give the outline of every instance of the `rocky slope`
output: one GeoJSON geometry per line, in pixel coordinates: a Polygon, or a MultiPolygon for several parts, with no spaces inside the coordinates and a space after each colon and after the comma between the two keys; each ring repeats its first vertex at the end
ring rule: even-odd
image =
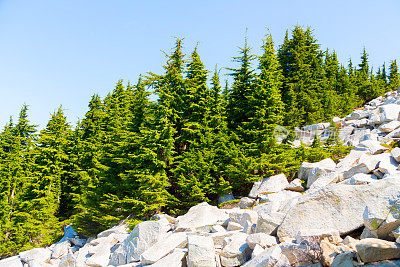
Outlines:
{"type": "MultiPolygon", "coordinates": [[[[228,266],[360,266],[396,266],[400,263],[400,233],[400,148],[392,148],[393,142],[400,138],[400,96],[398,92],[392,92],[370,102],[363,108],[342,119],[338,118],[333,119],[340,127],[338,136],[346,145],[354,146],[354,150],[337,164],[329,158],[316,163],[303,163],[298,173],[298,178],[289,183],[284,174],[265,178],[255,183],[248,197],[242,197],[236,208],[222,209],[203,203],[192,207],[187,214],[174,218],[164,214],[157,215],[153,220],[139,223],[131,233],[125,225],[119,225],[101,233],[95,238],[81,239],[71,227],[66,227],[63,239],[47,248],[39,248],[22,252],[17,256],[0,261],[0,266],[80,266],[177,266],[203,267],[228,266]]],[[[314,134],[320,135],[323,140],[329,137],[330,124],[321,123],[304,127],[295,131],[300,138],[296,142],[311,143],[314,134]]]]}

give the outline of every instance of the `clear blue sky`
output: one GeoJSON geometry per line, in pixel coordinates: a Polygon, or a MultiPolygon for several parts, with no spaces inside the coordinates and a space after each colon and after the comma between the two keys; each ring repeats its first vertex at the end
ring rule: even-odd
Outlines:
{"type": "Polygon", "coordinates": [[[23,103],[30,105],[30,120],[44,128],[51,114],[62,104],[69,121],[74,123],[85,114],[91,94],[97,93],[104,97],[119,79],[135,82],[138,76],[149,71],[160,73],[165,59],[161,50],[170,51],[174,44],[173,36],[184,37],[185,49],[189,54],[198,41],[200,57],[211,71],[217,63],[220,67],[233,67],[232,57],[237,55],[237,46],[242,46],[247,27],[248,41],[257,54],[268,26],[277,46],[281,43],[286,29],[291,29],[295,25],[311,26],[322,48],[336,49],[341,62],[346,64],[349,57],[358,65],[361,50],[365,46],[370,56],[370,62],[375,68],[395,58],[400,59],[400,29],[399,25],[400,1],[396,0],[350,0],[342,1],[300,0],[296,1],[238,0],[160,1],[108,0],[0,0],[0,90],[1,94],[0,115],[0,127],[6,122],[11,114],[16,118],[23,103]]]}

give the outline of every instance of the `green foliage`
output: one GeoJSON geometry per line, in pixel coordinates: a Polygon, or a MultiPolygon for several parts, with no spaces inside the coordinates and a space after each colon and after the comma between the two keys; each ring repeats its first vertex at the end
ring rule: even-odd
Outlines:
{"type": "MultiPolygon", "coordinates": [[[[387,76],[385,64],[374,75],[369,65],[367,51],[363,50],[360,64],[354,68],[352,60],[346,68],[339,63],[335,51],[322,51],[310,28],[295,26],[291,33],[287,32],[283,43],[276,52],[271,34],[267,34],[263,43],[260,56],[253,55],[247,41],[233,60],[237,65],[229,69],[233,84],[221,86],[218,68],[210,75],[202,61],[197,48],[186,58],[183,52],[183,40],[177,39],[173,50],[167,55],[162,74],[149,73],[134,85],[119,80],[114,88],[104,99],[95,94],[90,101],[87,113],[73,130],[68,123],[60,107],[51,117],[46,127],[37,134],[35,125],[31,125],[27,117],[28,107],[23,105],[16,125],[11,119],[0,134],[0,254],[0,258],[15,254],[22,250],[54,243],[60,236],[63,225],[71,223],[82,234],[93,235],[122,221],[128,221],[130,228],[160,212],[178,215],[197,203],[206,201],[216,205],[218,197],[231,192],[236,196],[247,195],[254,182],[261,178],[284,172],[290,181],[295,178],[302,161],[315,162],[329,157],[337,162],[351,150],[338,140],[338,128],[332,124],[330,138],[323,144],[317,135],[311,147],[302,145],[296,149],[291,146],[295,126],[331,120],[335,116],[344,116],[363,103],[398,87],[400,82],[397,61],[392,61],[387,76]],[[287,138],[282,142],[276,140],[276,135],[283,129],[289,129],[287,138]],[[156,102],[148,100],[151,93],[158,97],[156,102]]],[[[232,206],[240,200],[223,204],[232,206]]],[[[396,142],[389,147],[399,146],[396,142]]]]}

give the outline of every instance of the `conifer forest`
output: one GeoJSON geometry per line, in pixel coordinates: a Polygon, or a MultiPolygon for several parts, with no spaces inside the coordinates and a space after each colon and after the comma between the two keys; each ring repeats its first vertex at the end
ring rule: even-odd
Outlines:
{"type": "Polygon", "coordinates": [[[88,105],[88,111],[76,125],[69,124],[61,106],[51,116],[46,126],[41,131],[29,118],[29,105],[23,105],[17,118],[11,118],[0,134],[0,258],[14,255],[20,251],[53,243],[62,236],[63,226],[72,224],[79,233],[91,236],[125,219],[133,225],[163,211],[174,216],[186,212],[189,207],[204,201],[217,205],[218,198],[231,192],[236,196],[247,195],[254,182],[264,177],[283,172],[292,180],[303,161],[314,162],[329,157],[336,161],[351,149],[344,146],[334,136],[324,144],[315,139],[311,147],[303,145],[295,149],[291,144],[295,127],[322,122],[330,122],[334,116],[342,117],[372,99],[398,88],[400,84],[398,67],[395,59],[374,70],[369,64],[367,49],[360,47],[360,57],[355,65],[350,58],[346,63],[340,63],[334,49],[322,50],[311,29],[297,26],[287,31],[282,44],[275,44],[269,32],[265,36],[260,55],[254,55],[246,41],[233,58],[232,66],[226,69],[230,77],[220,75],[221,66],[216,66],[214,70],[206,70],[196,47],[190,54],[183,54],[183,40],[177,38],[174,45],[166,55],[162,73],[143,73],[137,82],[118,81],[106,97],[93,95],[88,105]],[[289,134],[281,143],[275,137],[277,125],[289,128],[289,134]]]}

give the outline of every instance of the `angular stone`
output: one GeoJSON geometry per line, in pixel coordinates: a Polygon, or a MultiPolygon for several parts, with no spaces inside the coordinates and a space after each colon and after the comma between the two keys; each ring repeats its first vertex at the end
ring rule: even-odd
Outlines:
{"type": "Polygon", "coordinates": [[[318,256],[317,256],[320,251],[320,247],[318,243],[310,243],[300,244],[288,243],[284,242],[277,245],[281,248],[282,254],[286,256],[291,265],[287,266],[306,266],[310,265],[319,260],[318,256]]]}
{"type": "Polygon", "coordinates": [[[383,105],[379,107],[379,111],[381,119],[381,122],[397,120],[399,119],[400,105],[394,104],[386,104],[388,105],[383,105]]]}
{"type": "Polygon", "coordinates": [[[243,230],[243,226],[240,224],[236,222],[230,222],[232,221],[228,222],[227,230],[230,231],[243,230]]]}
{"type": "Polygon", "coordinates": [[[373,238],[378,238],[377,234],[375,230],[372,231],[367,228],[364,228],[361,235],[360,234],[360,239],[373,238]]]}
{"type": "Polygon", "coordinates": [[[263,233],[254,233],[256,234],[251,234],[247,237],[246,241],[248,245],[251,249],[254,249],[257,244],[263,248],[268,248],[273,246],[277,244],[277,242],[276,237],[263,233]]]}
{"type": "MultiPolygon", "coordinates": [[[[179,267],[186,266],[185,256],[187,255],[187,249],[175,249],[174,251],[161,259],[155,263],[150,266],[152,267],[179,267]]],[[[137,267],[142,267],[141,263],[140,266],[138,265],[137,267]]],[[[131,266],[126,266],[129,267],[131,266]]]]}
{"type": "Polygon", "coordinates": [[[364,173],[366,174],[371,172],[375,169],[377,164],[378,164],[378,159],[367,154],[362,154],[358,159],[357,163],[352,167],[349,170],[345,171],[343,175],[344,179],[346,179],[350,178],[356,174],[360,173],[364,173]]]}
{"type": "Polygon", "coordinates": [[[75,267],[76,265],[76,259],[72,253],[68,253],[68,254],[64,256],[61,260],[59,264],[59,267],[75,267]]]}
{"type": "Polygon", "coordinates": [[[356,259],[356,256],[354,252],[350,252],[346,253],[343,253],[336,256],[333,261],[331,265],[331,267],[352,267],[357,266],[356,263],[357,263],[355,259],[356,259]]]}
{"type": "Polygon", "coordinates": [[[109,264],[110,258],[110,249],[106,247],[102,247],[102,249],[98,251],[99,252],[93,255],[85,261],[86,265],[89,266],[97,267],[102,266],[100,267],[106,266],[109,264]]]}
{"type": "Polygon", "coordinates": [[[273,192],[278,192],[282,190],[289,184],[285,175],[284,174],[281,174],[273,176],[266,178],[265,178],[255,183],[254,184],[248,196],[254,198],[262,196],[263,194],[267,194],[273,192]]]}
{"type": "Polygon", "coordinates": [[[23,267],[23,265],[19,257],[20,256],[15,256],[11,257],[0,260],[0,267],[23,267]]]}
{"type": "Polygon", "coordinates": [[[366,185],[377,181],[377,180],[374,175],[361,173],[357,173],[350,178],[343,181],[344,184],[353,185],[366,185]]]}
{"type": "Polygon", "coordinates": [[[259,245],[257,243],[253,249],[251,256],[251,259],[255,258],[257,256],[263,252],[264,250],[264,248],[263,248],[259,245]]]}
{"type": "Polygon", "coordinates": [[[392,157],[398,162],[400,162],[400,148],[398,147],[396,147],[392,149],[391,152],[392,157]]]}
{"type": "Polygon", "coordinates": [[[348,140],[351,135],[353,132],[355,127],[354,127],[350,125],[348,126],[346,126],[340,129],[339,130],[338,136],[339,140],[343,141],[343,142],[348,140]]]}
{"type": "Polygon", "coordinates": [[[389,149],[385,147],[380,144],[380,142],[373,140],[367,140],[359,143],[354,149],[355,150],[363,151],[373,155],[379,154],[384,152],[389,149]]]}
{"type": "Polygon", "coordinates": [[[22,262],[26,263],[30,266],[38,266],[43,265],[46,261],[50,260],[52,251],[50,249],[46,248],[36,248],[26,251],[21,252],[20,251],[19,256],[22,262]]]}
{"type": "Polygon", "coordinates": [[[215,253],[213,238],[209,237],[199,236],[193,235],[188,235],[188,252],[187,261],[188,267],[216,267],[215,253]]]}
{"type": "Polygon", "coordinates": [[[354,250],[356,249],[356,244],[358,244],[359,240],[355,239],[350,236],[347,236],[343,239],[342,243],[350,248],[354,250]]]}
{"type": "Polygon", "coordinates": [[[224,246],[220,254],[222,266],[238,266],[244,263],[250,258],[251,254],[251,250],[246,242],[248,234],[238,232],[231,236],[224,239],[224,246]]]}
{"type": "Polygon", "coordinates": [[[54,246],[53,251],[51,257],[51,258],[56,259],[60,259],[67,255],[69,250],[71,247],[70,242],[68,241],[63,241],[65,242],[58,243],[54,246]]]}
{"type": "Polygon", "coordinates": [[[336,256],[340,254],[345,253],[351,252],[351,249],[343,245],[342,246],[338,246],[329,242],[327,239],[323,239],[320,243],[320,247],[322,252],[322,261],[325,267],[326,266],[331,266],[336,256]]]}
{"type": "Polygon", "coordinates": [[[192,207],[191,207],[185,215],[177,217],[175,225],[175,231],[184,231],[198,228],[210,225],[221,224],[230,218],[226,211],[221,210],[214,206],[212,206],[205,202],[204,202],[192,207]]]}
{"type": "MultiPolygon", "coordinates": [[[[229,224],[233,223],[237,223],[243,227],[243,232],[250,234],[253,230],[254,229],[258,219],[258,214],[256,211],[250,210],[234,210],[229,213],[230,222],[229,220],[228,226],[228,230],[230,230],[229,228],[229,224]]],[[[239,230],[237,229],[231,229],[234,230],[239,230]]]]}
{"type": "Polygon", "coordinates": [[[373,235],[375,235],[379,238],[388,240],[393,239],[391,233],[400,226],[400,212],[399,214],[400,206],[400,201],[399,203],[397,197],[390,199],[376,199],[375,203],[367,206],[364,211],[363,216],[364,224],[367,229],[371,231],[373,235]]]}
{"type": "Polygon", "coordinates": [[[237,233],[242,232],[239,230],[235,230],[237,231],[230,231],[222,232],[212,233],[207,236],[210,236],[212,238],[215,246],[215,248],[222,248],[224,245],[224,241],[226,237],[229,237],[237,233]]]}
{"type": "Polygon", "coordinates": [[[225,232],[228,230],[223,227],[224,226],[218,225],[214,225],[213,227],[212,225],[211,231],[212,233],[225,232]]]}
{"type": "Polygon", "coordinates": [[[235,200],[234,196],[233,196],[232,192],[229,192],[228,194],[221,196],[218,198],[218,204],[220,204],[226,202],[235,200]]]}
{"type": "Polygon", "coordinates": [[[243,197],[242,199],[241,197],[239,204],[239,208],[244,209],[251,208],[254,204],[255,203],[254,199],[252,199],[248,197],[243,197]]]}
{"type": "Polygon", "coordinates": [[[78,236],[78,233],[74,230],[72,226],[65,226],[64,229],[64,234],[63,238],[57,243],[61,243],[65,241],[66,241],[71,238],[76,238],[74,237],[78,236]]]}
{"type": "Polygon", "coordinates": [[[298,174],[298,178],[301,180],[306,180],[310,179],[310,172],[311,174],[311,180],[315,180],[317,176],[330,172],[334,170],[336,166],[335,162],[331,159],[327,158],[319,162],[313,163],[303,162],[299,170],[298,174]]]}
{"type": "Polygon", "coordinates": [[[255,233],[264,233],[270,235],[275,235],[279,226],[282,222],[285,216],[285,213],[277,212],[269,212],[264,210],[260,210],[262,211],[259,211],[259,216],[257,224],[255,229],[255,233]]]}
{"type": "Polygon", "coordinates": [[[269,213],[274,212],[281,212],[285,213],[296,203],[297,203],[298,198],[302,196],[302,193],[284,190],[279,192],[266,195],[261,198],[260,199],[261,204],[258,205],[253,208],[254,211],[259,212],[260,210],[264,210],[269,213]]]}
{"type": "Polygon", "coordinates": [[[301,230],[300,230],[296,237],[296,243],[299,244],[305,241],[309,243],[319,243],[323,240],[326,240],[331,243],[336,245],[341,242],[343,241],[340,235],[339,231],[338,231],[334,229],[322,231],[319,229],[309,229],[305,231],[301,230]]]}
{"type": "MultiPolygon", "coordinates": [[[[340,173],[333,171],[335,172],[332,172],[326,173],[318,177],[317,178],[317,179],[312,182],[309,183],[312,184],[308,187],[312,190],[317,190],[325,187],[331,184],[339,182],[342,178],[340,173]]],[[[308,186],[309,182],[307,185],[308,186]]]]}
{"type": "Polygon", "coordinates": [[[160,240],[148,249],[143,253],[141,254],[140,258],[141,264],[146,265],[151,264],[156,262],[170,253],[176,248],[185,248],[187,244],[187,233],[182,232],[178,232],[172,234],[165,238],[160,240]]]}
{"type": "Polygon", "coordinates": [[[259,254],[250,261],[244,264],[243,267],[278,267],[291,266],[289,261],[286,256],[282,254],[281,248],[278,246],[273,246],[273,247],[266,249],[261,253],[259,254]]]}
{"type": "Polygon", "coordinates": [[[362,239],[356,246],[357,252],[363,262],[367,263],[385,260],[394,259],[400,258],[400,244],[383,240],[372,238],[368,238],[366,239],[362,239]]]}
{"type": "Polygon", "coordinates": [[[400,127],[400,121],[395,120],[387,123],[382,124],[378,129],[379,130],[382,132],[387,133],[391,132],[395,130],[400,127]]]}
{"type": "Polygon", "coordinates": [[[295,179],[291,182],[290,182],[288,186],[285,187],[285,190],[288,190],[298,192],[304,192],[305,190],[302,184],[302,181],[299,179],[297,178],[295,179]]]}
{"type": "Polygon", "coordinates": [[[129,234],[129,230],[128,226],[124,224],[124,225],[115,226],[102,232],[97,235],[98,238],[105,237],[106,237],[112,234],[112,233],[117,234],[129,234]]]}
{"type": "Polygon", "coordinates": [[[362,213],[363,215],[366,206],[371,205],[381,205],[389,200],[396,199],[400,193],[400,182],[396,179],[387,178],[372,184],[355,186],[342,184],[334,184],[314,192],[304,194],[297,204],[290,210],[284,219],[278,230],[278,237],[282,240],[286,237],[295,237],[301,229],[303,231],[319,230],[322,232],[333,230],[338,230],[340,234],[345,234],[355,230],[363,226],[362,213]]]}
{"type": "Polygon", "coordinates": [[[303,127],[303,130],[306,131],[313,131],[322,130],[326,129],[330,127],[330,123],[317,123],[319,124],[308,125],[303,127]]]}
{"type": "Polygon", "coordinates": [[[152,220],[158,220],[167,219],[167,220],[170,224],[174,224],[176,219],[175,218],[171,216],[166,214],[161,213],[159,214],[153,215],[151,219],[152,220]]]}

